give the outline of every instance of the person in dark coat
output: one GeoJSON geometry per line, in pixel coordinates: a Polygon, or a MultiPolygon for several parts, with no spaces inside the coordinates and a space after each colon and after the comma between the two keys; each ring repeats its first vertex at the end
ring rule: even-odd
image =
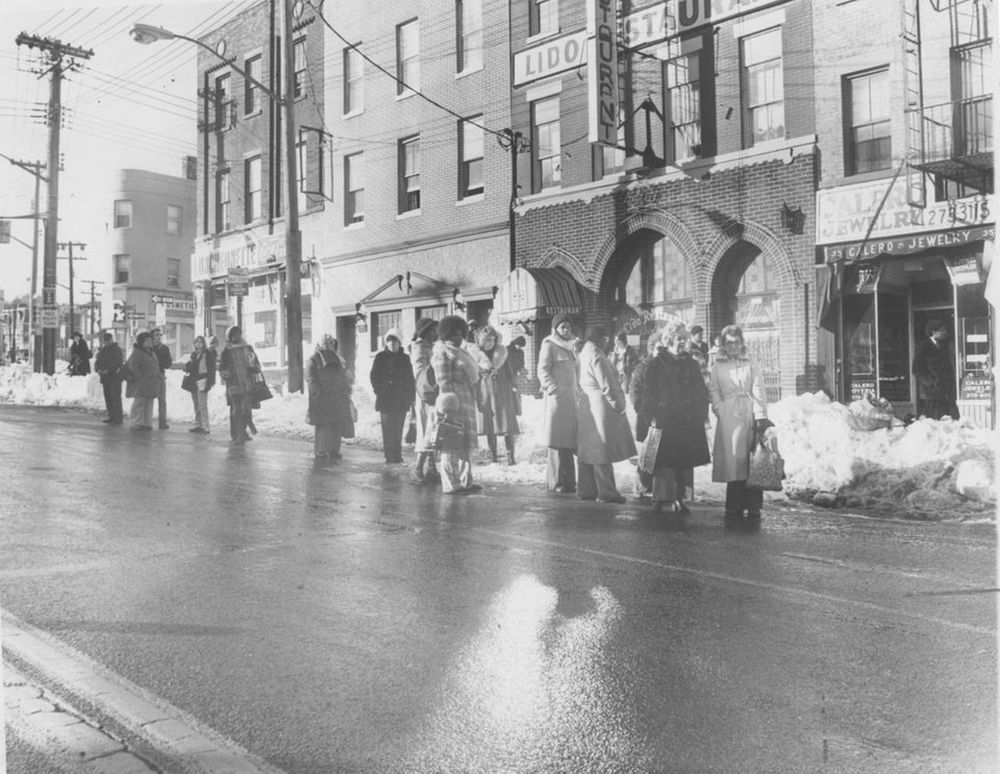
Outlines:
{"type": "MultiPolygon", "coordinates": [[[[641,443],[645,441],[648,433],[650,418],[645,413],[642,403],[642,398],[645,385],[647,370],[652,359],[656,357],[661,345],[660,331],[654,331],[647,340],[646,353],[640,360],[633,371],[628,395],[629,401],[635,414],[635,424],[633,429],[636,442],[641,443]]],[[[640,499],[648,499],[652,493],[653,478],[652,473],[637,471],[633,494],[640,499]]]]}
{"type": "Polygon", "coordinates": [[[133,399],[130,414],[130,429],[134,431],[152,431],[153,402],[160,393],[164,378],[152,349],[152,335],[148,332],[144,331],[138,334],[129,358],[126,364],[129,377],[125,395],[133,399]]]}
{"type": "Polygon", "coordinates": [[[226,344],[218,363],[218,376],[225,385],[227,398],[230,408],[230,428],[232,445],[240,446],[252,439],[247,431],[252,421],[252,411],[255,403],[253,395],[255,372],[259,370],[259,362],[252,346],[244,340],[241,328],[235,325],[227,329],[226,344]]]}
{"type": "Polygon", "coordinates": [[[954,420],[960,419],[956,401],[956,384],[953,352],[948,344],[948,329],[940,319],[931,319],[925,327],[926,338],[917,345],[911,370],[917,381],[917,415],[937,420],[949,415],[954,420]]]}
{"type": "Polygon", "coordinates": [[[158,403],[158,423],[159,429],[168,429],[169,425],[167,421],[166,388],[165,372],[171,367],[173,360],[169,347],[162,342],[162,331],[158,328],[151,330],[152,338],[152,350],[158,361],[160,372],[163,377],[160,393],[157,397],[158,403]]]}
{"type": "Polygon", "coordinates": [[[623,331],[616,334],[614,346],[609,359],[618,376],[622,390],[625,394],[629,393],[631,380],[635,368],[640,359],[638,354],[634,348],[628,344],[627,336],[623,331]]]}
{"type": "Polygon", "coordinates": [[[524,336],[515,336],[507,346],[508,356],[508,360],[514,376],[516,389],[521,393],[526,392],[526,377],[529,375],[525,365],[525,356],[524,349],[526,345],[526,341],[524,336]]]}
{"type": "Polygon", "coordinates": [[[354,438],[354,422],[351,406],[351,383],[343,363],[338,353],[338,341],[330,334],[324,334],[316,346],[314,354],[310,357],[307,366],[308,408],[307,421],[315,427],[314,444],[314,455],[317,460],[335,463],[342,458],[340,450],[342,438],[354,438]]]}
{"type": "Polygon", "coordinates": [[[195,426],[189,431],[197,433],[208,434],[210,430],[208,407],[208,392],[214,386],[216,375],[216,350],[209,348],[204,336],[197,336],[194,340],[194,349],[188,362],[185,366],[185,379],[186,389],[191,392],[195,416],[195,426]]]}
{"type": "Polygon", "coordinates": [[[73,332],[72,337],[73,342],[70,348],[69,355],[70,357],[69,376],[86,375],[91,372],[90,361],[92,357],[92,353],[80,332],[73,332]]]}
{"type": "Polygon", "coordinates": [[[515,437],[520,433],[517,418],[517,399],[514,373],[507,348],[502,345],[500,334],[490,324],[480,328],[477,333],[475,345],[468,349],[480,367],[479,398],[479,433],[486,436],[493,463],[497,461],[497,435],[503,436],[509,465],[515,464],[515,437]]]}
{"type": "Polygon", "coordinates": [[[376,397],[375,408],[380,415],[385,463],[392,464],[402,463],[402,440],[405,417],[413,402],[415,395],[415,383],[412,365],[409,357],[402,349],[402,333],[394,327],[384,335],[384,348],[375,356],[369,379],[376,397]]]}
{"type": "Polygon", "coordinates": [[[675,319],[666,325],[661,334],[661,347],[647,367],[642,399],[643,412],[649,417],[651,426],[659,429],[662,433],[653,469],[653,489],[654,510],[661,511],[666,507],[674,512],[685,514],[690,513],[684,501],[687,487],[693,487],[693,468],[711,462],[705,431],[705,423],[710,403],[709,394],[699,364],[688,352],[690,337],[684,322],[675,319]]]}
{"type": "Polygon", "coordinates": [[[94,368],[101,380],[108,417],[103,422],[108,424],[119,425],[123,423],[122,388],[122,380],[120,371],[124,361],[123,352],[111,333],[106,332],[102,334],[103,345],[98,351],[94,364],[94,368]]]}

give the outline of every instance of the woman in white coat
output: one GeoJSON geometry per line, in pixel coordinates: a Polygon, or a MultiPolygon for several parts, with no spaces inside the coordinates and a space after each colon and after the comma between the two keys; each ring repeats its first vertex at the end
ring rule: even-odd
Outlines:
{"type": "Polygon", "coordinates": [[[749,519],[760,519],[763,497],[763,490],[745,485],[749,472],[749,460],[759,434],[773,425],[767,418],[767,406],[759,368],[747,356],[742,329],[737,325],[728,325],[721,331],[721,350],[711,368],[709,387],[712,409],[717,419],[713,456],[713,481],[727,483],[725,511],[725,522],[730,525],[739,521],[745,511],[749,519]]]}
{"type": "Polygon", "coordinates": [[[577,367],[576,341],[573,334],[572,324],[569,315],[558,313],[552,318],[552,333],[542,341],[538,358],[537,375],[544,397],[543,427],[541,441],[549,448],[547,467],[547,489],[559,493],[571,493],[576,491],[576,473],[574,465],[574,454],[577,442],[577,425],[576,406],[579,389],[577,367]]]}

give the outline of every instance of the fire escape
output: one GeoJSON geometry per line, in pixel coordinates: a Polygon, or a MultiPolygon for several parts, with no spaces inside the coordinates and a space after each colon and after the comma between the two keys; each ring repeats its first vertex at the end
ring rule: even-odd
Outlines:
{"type": "Polygon", "coordinates": [[[910,205],[924,207],[928,201],[926,187],[929,180],[946,197],[993,193],[992,87],[991,42],[988,14],[989,0],[902,0],[903,15],[904,81],[906,113],[907,188],[910,205]],[[929,5],[934,13],[947,13],[950,35],[950,101],[927,105],[925,101],[921,37],[921,5],[929,5]]]}

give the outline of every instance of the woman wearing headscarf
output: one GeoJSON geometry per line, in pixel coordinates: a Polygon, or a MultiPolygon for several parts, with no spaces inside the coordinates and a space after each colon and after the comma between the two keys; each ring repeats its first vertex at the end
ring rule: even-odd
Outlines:
{"type": "Polygon", "coordinates": [[[577,395],[579,391],[577,372],[576,340],[573,334],[572,324],[569,315],[558,313],[552,318],[552,333],[543,340],[540,348],[537,369],[537,374],[544,396],[544,413],[541,441],[549,448],[546,480],[549,491],[561,493],[571,493],[576,491],[576,473],[574,465],[574,454],[577,442],[577,395]]]}
{"type": "Polygon", "coordinates": [[[393,328],[385,333],[383,349],[375,356],[370,374],[370,380],[376,397],[375,408],[380,415],[385,461],[390,464],[402,463],[402,442],[404,422],[407,412],[413,404],[415,392],[415,382],[410,358],[402,349],[402,334],[398,329],[393,328]]]}
{"type": "Polygon", "coordinates": [[[612,463],[628,459],[637,452],[626,414],[626,399],[616,370],[604,353],[608,338],[605,329],[599,325],[588,329],[585,342],[579,356],[579,390],[577,406],[578,424],[577,452],[579,469],[578,498],[588,500],[596,499],[610,503],[624,503],[625,499],[617,490],[612,463]]]}
{"type": "Polygon", "coordinates": [[[643,414],[649,418],[651,427],[658,428],[662,433],[653,468],[652,493],[656,512],[667,509],[686,516],[689,511],[684,501],[687,488],[693,486],[693,467],[709,463],[710,459],[704,427],[709,405],[709,396],[699,364],[688,352],[690,337],[685,324],[679,320],[671,320],[662,330],[660,340],[662,345],[647,367],[641,400],[643,414]]]}
{"type": "Polygon", "coordinates": [[[69,351],[70,359],[69,373],[71,376],[80,375],[85,375],[91,373],[91,362],[92,354],[90,349],[80,332],[73,332],[72,337],[72,344],[69,351]]]}
{"type": "Polygon", "coordinates": [[[438,323],[439,341],[433,346],[431,362],[439,390],[435,408],[438,418],[460,423],[462,427],[459,437],[441,448],[442,492],[449,494],[478,491],[480,487],[472,483],[470,455],[477,445],[477,409],[476,390],[480,375],[476,360],[462,347],[469,327],[461,317],[449,315],[442,318],[438,323]]]}
{"type": "Polygon", "coordinates": [[[126,389],[126,397],[134,398],[130,411],[130,429],[134,431],[152,431],[153,402],[158,395],[164,378],[160,371],[158,361],[152,349],[152,335],[144,330],[136,337],[131,354],[126,364],[126,371],[128,378],[126,389]]]}
{"type": "Polygon", "coordinates": [[[414,447],[417,457],[414,473],[414,482],[421,484],[436,484],[441,480],[435,462],[436,451],[430,432],[434,416],[434,405],[439,392],[431,363],[432,350],[438,334],[437,320],[430,318],[422,318],[417,321],[414,336],[410,346],[410,356],[415,382],[415,396],[413,410],[416,434],[414,447]]]}
{"type": "Polygon", "coordinates": [[[314,455],[317,460],[336,462],[342,458],[340,451],[342,438],[354,438],[354,423],[351,410],[351,383],[338,352],[338,342],[331,334],[323,334],[307,364],[308,406],[308,421],[315,426],[314,443],[314,455]]]}
{"type": "Polygon", "coordinates": [[[479,396],[479,433],[486,436],[493,462],[497,462],[497,435],[503,435],[506,451],[506,460],[509,465],[515,464],[515,436],[520,433],[516,415],[515,374],[510,363],[508,349],[502,345],[501,335],[490,324],[478,329],[475,346],[469,348],[480,369],[479,396]]]}
{"type": "Polygon", "coordinates": [[[711,368],[709,387],[712,409],[717,418],[713,455],[713,481],[727,483],[725,513],[725,522],[732,525],[741,519],[744,511],[750,519],[760,519],[763,497],[763,490],[745,485],[749,472],[749,459],[759,435],[773,425],[767,418],[766,400],[759,368],[747,355],[742,328],[730,324],[721,331],[721,349],[711,368]]]}
{"type": "Polygon", "coordinates": [[[247,430],[252,422],[252,412],[255,401],[253,396],[254,382],[253,374],[259,369],[259,363],[253,347],[244,339],[241,328],[235,325],[227,329],[226,342],[219,363],[218,373],[226,388],[227,401],[230,407],[230,421],[231,441],[232,445],[243,445],[246,441],[251,440],[247,430]]]}
{"type": "Polygon", "coordinates": [[[208,347],[205,336],[197,336],[194,340],[194,349],[188,362],[185,366],[185,380],[189,385],[188,389],[191,393],[195,415],[195,425],[190,432],[208,434],[210,430],[208,407],[208,392],[214,386],[216,375],[216,351],[208,347]]]}

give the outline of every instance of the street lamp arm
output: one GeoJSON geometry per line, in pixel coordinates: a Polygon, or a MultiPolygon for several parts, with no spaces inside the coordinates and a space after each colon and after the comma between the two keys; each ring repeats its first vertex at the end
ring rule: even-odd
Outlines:
{"type": "Polygon", "coordinates": [[[251,83],[274,101],[280,104],[284,101],[282,97],[229,60],[222,56],[213,48],[200,40],[151,25],[143,24],[135,24],[129,33],[134,41],[143,45],[147,45],[164,40],[178,39],[193,43],[199,46],[226,64],[233,70],[251,83]]]}

